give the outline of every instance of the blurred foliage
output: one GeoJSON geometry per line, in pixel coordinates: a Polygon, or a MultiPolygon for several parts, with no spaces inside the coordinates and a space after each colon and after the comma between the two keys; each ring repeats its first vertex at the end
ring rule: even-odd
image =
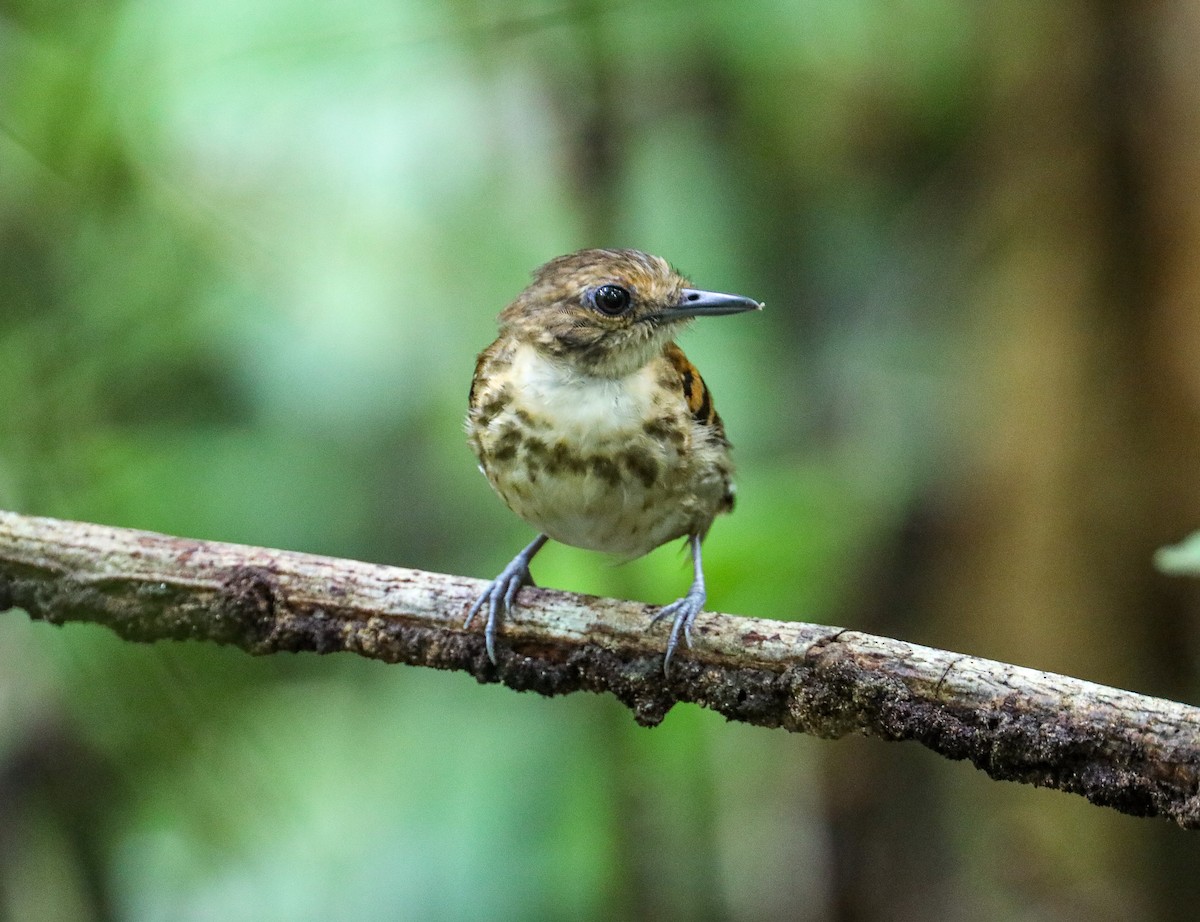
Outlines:
{"type": "Polygon", "coordinates": [[[1194,532],[1182,541],[1175,545],[1160,548],[1155,556],[1155,564],[1162,572],[1172,575],[1200,575],[1200,532],[1194,532]]]}
{"type": "MultiPolygon", "coordinates": [[[[741,614],[837,622],[1195,699],[1195,592],[1154,581],[1149,553],[1200,518],[1194,482],[1198,395],[1192,274],[1146,241],[1184,238],[1197,185],[1187,187],[1189,95],[1197,22],[1174,10],[1135,24],[1109,5],[908,0],[490,4],[363,0],[345,5],[117,0],[76,6],[15,0],[0,5],[0,507],[490,577],[530,536],[477,475],[460,427],[474,354],[492,339],[495,315],[541,261],[584,245],[632,245],[669,257],[701,285],[765,299],[764,314],[696,325],[683,342],[715,393],[740,463],[738,512],[715,525],[705,552],[712,608],[741,614]],[[1130,113],[1156,88],[1163,92],[1135,136],[1130,113]]],[[[996,784],[918,750],[859,740],[826,743],[728,724],[688,706],[647,732],[609,699],[543,700],[444,676],[340,657],[251,657],[192,645],[137,647],[86,627],[56,628],[0,617],[0,919],[793,918],[1184,919],[1196,847],[1176,829],[1106,813],[1073,798],[996,784]]],[[[551,544],[534,568],[540,584],[666,603],[687,585],[687,558],[674,546],[624,566],[551,544]]]]}

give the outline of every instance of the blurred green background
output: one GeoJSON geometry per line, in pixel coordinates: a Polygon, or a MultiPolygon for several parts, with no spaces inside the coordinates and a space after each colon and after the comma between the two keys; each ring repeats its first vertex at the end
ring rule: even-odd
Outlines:
{"type": "MultiPolygon", "coordinates": [[[[592,3],[355,0],[351,3],[3,0],[0,4],[0,508],[490,577],[532,536],[479,477],[461,430],[474,354],[494,337],[494,317],[543,260],[585,245],[636,246],[667,257],[700,285],[764,299],[765,314],[699,323],[682,343],[708,380],[738,452],[740,508],[706,542],[713,610],[841,624],[1188,701],[1200,700],[1196,585],[1155,574],[1150,554],[1200,525],[1200,10],[1193,4],[896,0],[592,3]]],[[[999,783],[912,745],[819,740],[735,725],[688,705],[646,731],[610,698],[541,699],[447,675],[335,656],[252,657],[199,645],[130,646],[94,627],[55,628],[0,615],[0,918],[18,920],[769,919],[1193,920],[1200,897],[1200,839],[1161,821],[1123,817],[1066,795],[999,783]]],[[[534,567],[539,584],[664,603],[687,587],[687,558],[673,545],[627,566],[551,544],[534,567]]]]}

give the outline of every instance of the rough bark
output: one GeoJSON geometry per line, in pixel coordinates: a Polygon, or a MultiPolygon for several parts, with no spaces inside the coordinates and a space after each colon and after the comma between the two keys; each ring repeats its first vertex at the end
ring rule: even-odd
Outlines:
{"type": "Polygon", "coordinates": [[[34,618],[56,624],[79,621],[104,625],[130,641],[199,640],[233,645],[257,655],[289,651],[350,652],[384,661],[471,672],[478,680],[550,695],[582,690],[614,693],[643,725],[657,724],[676,701],[691,701],[743,722],[833,737],[856,731],[889,740],[916,740],[948,758],[969,760],[994,778],[1057,788],[1130,814],[1167,816],[1186,828],[1200,828],[1200,712],[1197,708],[1039,671],[832,627],[707,613],[696,622],[696,648],[679,655],[668,680],[662,673],[663,631],[646,629],[649,611],[642,604],[531,588],[522,591],[519,607],[504,624],[496,667],[485,656],[482,633],[462,628],[464,613],[484,584],[480,580],[285,551],[186,539],[141,531],[0,513],[0,609],[20,607],[34,618]]]}

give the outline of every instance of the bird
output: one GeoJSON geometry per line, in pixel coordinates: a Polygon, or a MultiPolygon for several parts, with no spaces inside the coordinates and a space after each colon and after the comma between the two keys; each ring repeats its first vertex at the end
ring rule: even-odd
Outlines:
{"type": "Polygon", "coordinates": [[[673,540],[684,538],[691,550],[693,580],[685,595],[660,609],[650,623],[673,619],[662,665],[666,676],[681,637],[692,647],[692,626],[707,601],[701,546],[716,516],[734,507],[733,465],[724,426],[701,374],[674,340],[693,319],[761,310],[764,304],[743,296],[697,289],[664,259],[635,249],[585,249],[554,258],[535,270],[532,281],[498,316],[499,336],[478,355],[470,389],[466,428],[468,441],[488,482],[510,510],[539,532],[477,597],[467,614],[464,630],[486,609],[485,648],[494,665],[499,622],[514,607],[520,588],[533,584],[529,564],[548,540],[631,560],[673,540]]]}

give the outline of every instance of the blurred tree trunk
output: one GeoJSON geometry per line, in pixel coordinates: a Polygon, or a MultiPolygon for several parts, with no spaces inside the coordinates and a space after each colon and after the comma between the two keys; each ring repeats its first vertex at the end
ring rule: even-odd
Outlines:
{"type": "MultiPolygon", "coordinates": [[[[1186,4],[1152,8],[1059,2],[980,6],[978,16],[987,107],[973,143],[980,192],[968,238],[984,256],[973,272],[971,339],[962,388],[976,399],[955,484],[938,484],[941,499],[916,512],[881,592],[931,616],[914,640],[1176,698],[1194,701],[1195,589],[1152,571],[1152,551],[1200,526],[1200,157],[1200,84],[1194,64],[1200,13],[1186,4]]],[[[840,881],[838,919],[1017,916],[1050,919],[1192,919],[1200,890],[1195,874],[1200,842],[1167,826],[1112,816],[1077,801],[964,779],[965,770],[894,761],[891,751],[851,766],[845,746],[831,755],[831,794],[840,881]],[[916,852],[904,843],[921,829],[916,852]]]]}
{"type": "MultiPolygon", "coordinates": [[[[1127,37],[1140,39],[1146,80],[1124,105],[1125,130],[1141,184],[1140,210],[1128,242],[1138,259],[1144,286],[1140,301],[1130,300],[1125,317],[1135,361],[1139,417],[1144,427],[1142,462],[1146,496],[1140,527],[1147,544],[1163,544],[1200,527],[1200,258],[1200,76],[1195,65],[1200,43],[1200,9],[1194,3],[1176,2],[1161,6],[1145,4],[1113,14],[1127,37]]],[[[1130,619],[1144,617],[1150,626],[1147,686],[1160,683],[1163,695],[1193,702],[1200,694],[1196,670],[1200,621],[1200,594],[1195,583],[1149,576],[1143,572],[1142,608],[1128,611],[1130,619]]],[[[1193,919],[1200,900],[1200,841],[1155,827],[1151,855],[1156,917],[1174,922],[1193,919]]]]}

